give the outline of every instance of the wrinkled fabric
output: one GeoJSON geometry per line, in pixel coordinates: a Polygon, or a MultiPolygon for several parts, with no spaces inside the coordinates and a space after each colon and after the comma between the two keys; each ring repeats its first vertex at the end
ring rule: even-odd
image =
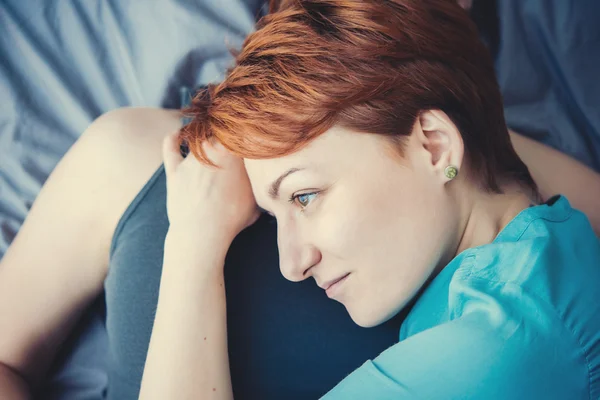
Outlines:
{"type": "Polygon", "coordinates": [[[553,147],[572,156],[595,170],[600,171],[600,72],[600,25],[597,20],[600,13],[600,0],[497,0],[500,29],[500,45],[496,60],[497,76],[504,99],[507,124],[514,130],[553,147]]]}
{"type": "Polygon", "coordinates": [[[179,107],[179,87],[197,85],[221,80],[232,60],[227,47],[239,47],[261,11],[262,0],[165,0],[143,1],[126,0],[84,1],[50,0],[33,4],[29,1],[5,0],[0,3],[0,203],[0,254],[4,253],[19,227],[45,179],[61,157],[94,119],[107,111],[124,106],[148,106],[179,107]]]}

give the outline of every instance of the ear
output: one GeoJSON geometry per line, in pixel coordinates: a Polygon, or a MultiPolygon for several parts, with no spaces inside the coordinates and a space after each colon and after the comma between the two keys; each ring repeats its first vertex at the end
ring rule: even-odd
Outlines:
{"type": "Polygon", "coordinates": [[[463,165],[464,149],[464,143],[461,135],[458,129],[449,117],[443,111],[437,110],[428,110],[420,113],[414,128],[413,134],[426,153],[428,160],[428,165],[432,170],[444,183],[450,180],[444,173],[445,169],[449,166],[455,166],[460,171],[463,165]]]}

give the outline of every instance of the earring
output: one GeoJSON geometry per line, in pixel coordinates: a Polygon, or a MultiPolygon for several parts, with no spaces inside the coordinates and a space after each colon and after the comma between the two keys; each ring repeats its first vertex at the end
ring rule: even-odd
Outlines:
{"type": "Polygon", "coordinates": [[[451,180],[455,178],[457,176],[458,172],[458,168],[452,165],[450,165],[445,168],[444,173],[447,178],[451,180]]]}

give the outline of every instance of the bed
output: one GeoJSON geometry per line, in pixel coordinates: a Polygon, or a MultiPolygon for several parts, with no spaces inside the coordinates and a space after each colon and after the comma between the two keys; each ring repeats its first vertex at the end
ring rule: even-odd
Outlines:
{"type": "MultiPolygon", "coordinates": [[[[261,0],[105,0],[101,1],[49,0],[35,5],[19,0],[2,0],[0,8],[0,258],[14,237],[43,182],[61,157],[95,117],[121,106],[180,107],[180,89],[220,80],[231,59],[227,46],[238,46],[252,27],[256,17],[266,10],[261,0]]],[[[573,156],[600,172],[600,82],[595,73],[600,62],[600,27],[594,19],[600,14],[600,3],[595,0],[498,0],[497,4],[486,0],[488,5],[493,4],[493,17],[479,18],[479,24],[494,52],[498,77],[505,100],[507,120],[511,128],[573,156]]],[[[107,384],[104,368],[107,346],[102,303],[100,298],[82,320],[53,369],[51,378],[42,391],[46,399],[102,399],[107,384]]]]}
{"type": "MultiPolygon", "coordinates": [[[[61,157],[96,117],[115,108],[129,106],[180,107],[180,89],[220,80],[232,60],[227,47],[238,47],[246,35],[252,30],[255,19],[264,10],[262,0],[107,0],[91,1],[69,0],[48,0],[41,2],[2,0],[0,7],[0,258],[16,234],[42,184],[61,157]]],[[[72,336],[53,369],[51,381],[41,390],[47,399],[100,399],[106,387],[105,358],[107,346],[102,309],[104,304],[100,301],[91,308],[72,336]]]]}

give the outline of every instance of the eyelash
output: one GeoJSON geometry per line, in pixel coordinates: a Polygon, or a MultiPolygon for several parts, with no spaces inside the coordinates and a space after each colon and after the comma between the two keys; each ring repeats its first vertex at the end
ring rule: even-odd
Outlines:
{"type": "MultiPolygon", "coordinates": [[[[290,204],[295,204],[297,200],[300,196],[304,196],[315,195],[315,197],[320,193],[316,192],[310,192],[308,193],[303,193],[292,195],[288,200],[290,204]]],[[[310,201],[307,206],[303,206],[300,204],[297,205],[300,207],[300,212],[304,212],[306,208],[310,205],[310,201]]]]}

